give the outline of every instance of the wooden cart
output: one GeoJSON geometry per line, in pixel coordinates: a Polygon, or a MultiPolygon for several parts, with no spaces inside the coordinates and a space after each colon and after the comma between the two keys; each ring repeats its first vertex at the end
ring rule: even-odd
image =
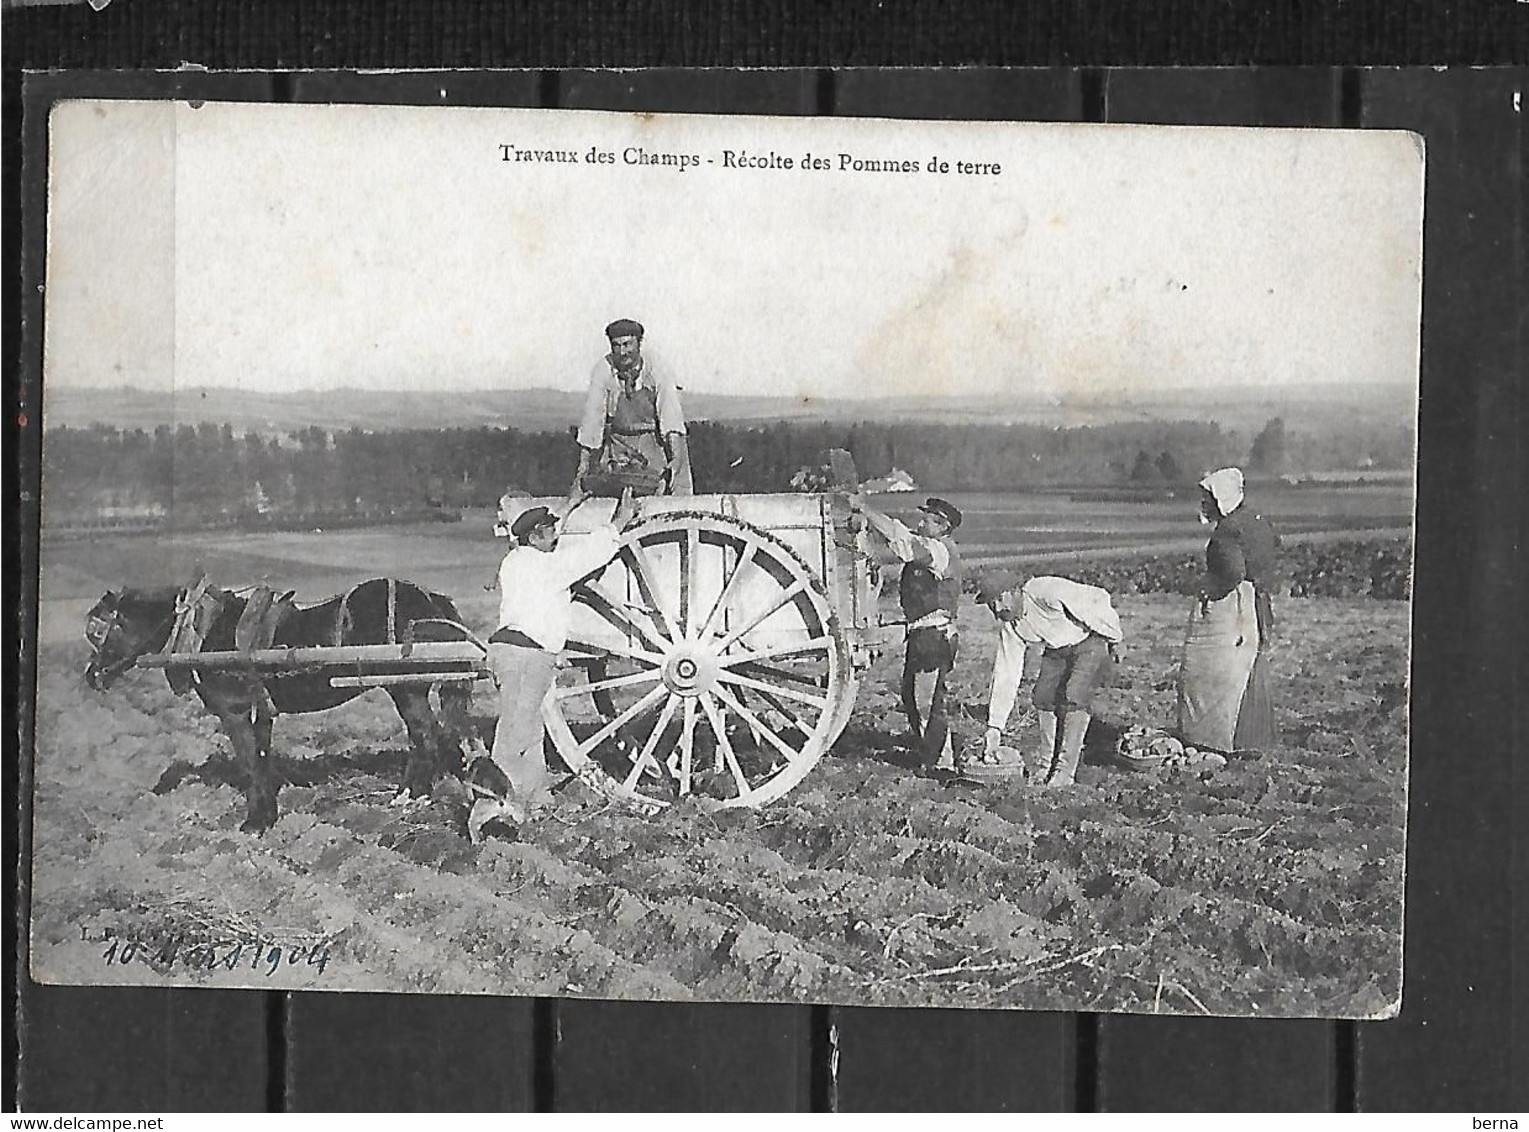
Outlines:
{"type": "MultiPolygon", "coordinates": [[[[834,493],[655,497],[640,501],[640,520],[626,531],[613,561],[574,587],[575,614],[564,664],[544,710],[547,735],[566,765],[599,792],[640,806],[660,808],[687,794],[704,795],[725,806],[760,806],[785,794],[803,778],[848,724],[859,672],[871,662],[884,637],[877,613],[879,569],[850,528],[848,498],[834,493]]],[[[262,673],[324,672],[334,686],[362,687],[466,681],[489,677],[486,644],[466,627],[435,624],[427,634],[418,626],[402,626],[399,644],[160,654],[139,658],[142,666],[262,673]]],[[[591,498],[569,516],[562,537],[577,541],[612,513],[614,501],[591,498]]]]}

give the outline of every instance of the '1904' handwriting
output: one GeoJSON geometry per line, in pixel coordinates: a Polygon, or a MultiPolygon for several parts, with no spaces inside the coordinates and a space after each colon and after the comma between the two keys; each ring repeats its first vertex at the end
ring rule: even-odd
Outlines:
{"type": "Polygon", "coordinates": [[[183,970],[204,972],[250,970],[271,977],[284,966],[291,968],[301,966],[322,976],[331,959],[330,945],[326,942],[309,945],[285,944],[262,940],[195,940],[176,934],[146,940],[131,936],[121,936],[108,932],[94,938],[82,930],[82,936],[88,942],[105,943],[102,958],[107,967],[142,963],[162,973],[168,973],[178,967],[183,970]]]}

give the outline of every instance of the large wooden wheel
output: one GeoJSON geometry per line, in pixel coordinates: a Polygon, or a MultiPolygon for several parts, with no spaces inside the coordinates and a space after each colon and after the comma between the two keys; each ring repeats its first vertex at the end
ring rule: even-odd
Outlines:
{"type": "Polygon", "coordinates": [[[712,513],[675,512],[652,518],[626,532],[613,563],[574,588],[581,619],[568,646],[573,659],[545,704],[547,732],[563,759],[582,779],[605,795],[656,809],[692,793],[730,807],[757,807],[780,797],[801,781],[845,726],[855,687],[847,643],[822,581],[798,555],[776,537],[744,521],[712,513]]]}

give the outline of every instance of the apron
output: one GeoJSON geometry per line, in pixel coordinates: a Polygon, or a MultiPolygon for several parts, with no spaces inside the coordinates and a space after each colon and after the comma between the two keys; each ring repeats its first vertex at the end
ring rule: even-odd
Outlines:
{"type": "Polygon", "coordinates": [[[605,441],[595,458],[589,486],[597,496],[619,495],[622,488],[630,486],[637,495],[656,494],[665,491],[669,460],[658,434],[657,391],[639,384],[630,393],[618,386],[614,405],[607,422],[605,441]]]}
{"type": "Polygon", "coordinates": [[[1239,720],[1258,657],[1260,641],[1254,584],[1245,580],[1224,598],[1203,604],[1197,598],[1192,607],[1180,667],[1177,711],[1178,735],[1186,744],[1222,752],[1238,750],[1239,720]]]}

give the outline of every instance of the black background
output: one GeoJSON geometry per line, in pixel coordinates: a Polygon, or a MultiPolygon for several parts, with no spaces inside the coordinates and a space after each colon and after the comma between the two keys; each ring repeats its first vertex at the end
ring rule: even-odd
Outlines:
{"type": "MultiPolygon", "coordinates": [[[[116,0],[107,7],[7,7],[4,17],[5,312],[6,434],[6,606],[21,609],[21,664],[8,648],[6,689],[25,753],[30,750],[27,644],[35,595],[35,478],[39,428],[41,214],[17,206],[42,201],[46,105],[63,94],[989,119],[1412,128],[1427,139],[1427,188],[1404,1014],[1395,1022],[1346,1023],[771,1006],[634,1004],[370,995],[39,987],[8,967],[7,1102],[36,1111],[584,1109],[1447,1110],[1489,1115],[1529,1108],[1529,864],[1526,860],[1520,578],[1524,350],[1523,119],[1512,98],[1527,85],[1523,66],[1375,69],[1365,64],[1522,64],[1529,35],[1529,4],[1350,3],[1321,16],[1296,5],[1165,2],[960,6],[950,3],[710,5],[698,16],[675,4],[228,3],[116,0]],[[119,75],[101,71],[190,63],[216,69],[517,67],[516,73],[365,76],[344,73],[119,75]],[[789,71],[681,70],[677,67],[794,67],[789,71]],[[22,78],[24,69],[78,72],[22,78]]],[[[25,943],[24,849],[8,821],[5,851],[16,916],[6,918],[8,962],[25,943]]],[[[26,758],[7,780],[8,813],[26,796],[26,758]]]]}

